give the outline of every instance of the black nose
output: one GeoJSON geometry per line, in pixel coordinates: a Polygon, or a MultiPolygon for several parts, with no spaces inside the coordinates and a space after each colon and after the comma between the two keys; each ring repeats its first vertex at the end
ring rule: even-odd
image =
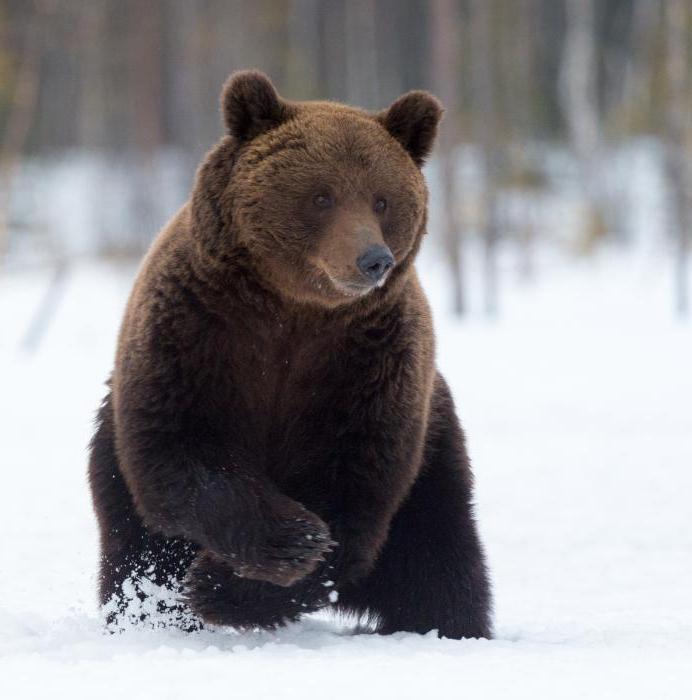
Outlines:
{"type": "Polygon", "coordinates": [[[388,247],[381,245],[373,245],[360,255],[356,261],[358,268],[362,273],[369,280],[374,283],[380,281],[384,276],[393,266],[395,261],[391,252],[388,247]]]}

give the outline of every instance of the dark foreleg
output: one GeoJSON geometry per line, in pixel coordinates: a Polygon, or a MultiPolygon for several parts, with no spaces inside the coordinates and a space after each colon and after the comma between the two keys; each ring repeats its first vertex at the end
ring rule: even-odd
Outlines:
{"type": "Polygon", "coordinates": [[[195,554],[197,548],[191,543],[179,538],[168,538],[162,535],[150,533],[143,524],[134,507],[131,496],[119,470],[114,441],[113,414],[110,394],[104,401],[98,413],[96,431],[92,440],[89,468],[89,478],[100,531],[99,599],[105,610],[109,624],[144,621],[153,612],[161,613],[158,619],[190,626],[189,616],[177,600],[181,581],[195,554]],[[147,598],[156,593],[153,601],[147,598]]]}

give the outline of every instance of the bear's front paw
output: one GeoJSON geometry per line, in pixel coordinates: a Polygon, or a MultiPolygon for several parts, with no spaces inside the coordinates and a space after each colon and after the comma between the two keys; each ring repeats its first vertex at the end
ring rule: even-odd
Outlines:
{"type": "Polygon", "coordinates": [[[274,518],[268,521],[262,538],[256,545],[252,556],[242,564],[234,564],[234,569],[239,576],[247,578],[265,581],[284,587],[290,586],[313,572],[337,544],[332,540],[328,526],[316,515],[305,509],[301,508],[274,518]]]}

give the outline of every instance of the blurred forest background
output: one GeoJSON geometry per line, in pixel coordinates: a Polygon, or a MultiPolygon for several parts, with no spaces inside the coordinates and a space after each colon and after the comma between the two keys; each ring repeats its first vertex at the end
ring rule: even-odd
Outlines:
{"type": "Polygon", "coordinates": [[[540,275],[543,257],[559,254],[583,261],[607,248],[670,260],[674,309],[683,316],[690,308],[689,255],[692,221],[692,0],[0,0],[0,269],[51,265],[58,285],[74,261],[87,257],[138,257],[159,228],[186,199],[199,158],[219,136],[218,95],[222,82],[232,70],[254,66],[267,72],[285,96],[295,99],[329,98],[379,110],[407,89],[425,88],[435,92],[448,108],[439,144],[428,171],[433,195],[433,230],[451,275],[450,303],[459,314],[467,311],[473,294],[489,316],[501,311],[501,276],[512,273],[530,281],[540,275]]]}

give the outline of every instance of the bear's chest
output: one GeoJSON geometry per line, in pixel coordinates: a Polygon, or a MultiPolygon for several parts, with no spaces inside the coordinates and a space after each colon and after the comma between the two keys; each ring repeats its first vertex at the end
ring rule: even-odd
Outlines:
{"type": "Polygon", "coordinates": [[[218,385],[223,385],[228,428],[261,465],[279,479],[287,478],[323,459],[333,440],[333,430],[330,426],[341,402],[340,397],[347,383],[348,352],[342,336],[330,329],[309,324],[288,324],[277,320],[276,324],[246,323],[231,327],[224,344],[225,352],[219,368],[223,376],[218,385]]]}
{"type": "Polygon", "coordinates": [[[333,357],[329,344],[319,339],[308,338],[288,333],[270,338],[256,338],[247,345],[234,350],[229,367],[232,382],[254,420],[261,423],[275,423],[297,414],[320,398],[319,388],[328,377],[333,383],[336,369],[332,361],[333,357]]]}

